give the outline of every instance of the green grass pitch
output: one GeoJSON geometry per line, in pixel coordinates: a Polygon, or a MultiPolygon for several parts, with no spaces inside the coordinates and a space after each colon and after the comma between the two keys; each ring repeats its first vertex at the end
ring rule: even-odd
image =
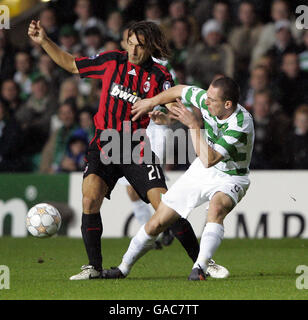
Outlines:
{"type": "MultiPolygon", "coordinates": [[[[82,240],[58,236],[50,239],[38,239],[33,237],[19,238],[4,237],[0,239],[0,265],[7,265],[10,270],[10,290],[0,290],[0,300],[40,299],[47,300],[69,299],[102,300],[203,300],[214,299],[227,300],[276,300],[280,299],[299,300],[308,298],[308,290],[296,288],[296,278],[300,275],[295,272],[297,265],[308,265],[308,240],[294,239],[225,239],[215,255],[214,260],[230,269],[231,276],[227,279],[210,279],[199,282],[191,282],[187,280],[192,264],[183,249],[177,241],[162,250],[152,250],[137,262],[128,278],[124,279],[112,280],[70,281],[69,277],[78,272],[81,265],[87,263],[86,256],[82,240]]],[[[104,258],[104,267],[108,268],[119,264],[122,256],[129,244],[129,238],[117,239],[103,239],[102,243],[104,258]]]]}

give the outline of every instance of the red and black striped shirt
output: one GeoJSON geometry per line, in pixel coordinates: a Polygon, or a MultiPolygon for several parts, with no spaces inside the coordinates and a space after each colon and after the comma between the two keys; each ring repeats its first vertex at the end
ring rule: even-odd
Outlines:
{"type": "MultiPolygon", "coordinates": [[[[76,65],[79,71],[81,77],[85,77],[97,79],[101,79],[102,84],[99,108],[94,118],[96,128],[102,130],[109,128],[115,129],[119,131],[123,130],[122,125],[124,121],[131,121],[131,107],[139,98],[143,99],[152,97],[173,85],[173,80],[166,67],[154,62],[151,57],[143,64],[139,66],[129,62],[127,52],[114,50],[102,53],[92,57],[86,57],[76,58],[76,65]]],[[[132,131],[147,127],[150,119],[146,115],[132,123],[132,131]]]]}

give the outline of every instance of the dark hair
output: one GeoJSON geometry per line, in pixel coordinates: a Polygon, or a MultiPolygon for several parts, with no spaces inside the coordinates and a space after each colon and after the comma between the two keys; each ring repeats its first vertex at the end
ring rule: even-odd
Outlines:
{"type": "Polygon", "coordinates": [[[172,19],[171,24],[171,25],[173,28],[175,24],[179,22],[182,23],[184,23],[186,25],[188,33],[190,33],[191,29],[191,26],[187,18],[174,18],[176,19],[172,19]]]}
{"type": "Polygon", "coordinates": [[[273,94],[271,90],[267,88],[259,90],[254,93],[254,98],[258,95],[266,95],[268,98],[271,104],[272,102],[273,104],[273,94]]]}
{"type": "Polygon", "coordinates": [[[240,88],[236,82],[232,79],[228,77],[222,77],[213,81],[211,84],[213,87],[222,89],[221,90],[221,96],[222,100],[227,101],[227,100],[231,101],[234,108],[236,107],[239,101],[240,93],[240,88]]]}
{"type": "Polygon", "coordinates": [[[137,39],[140,44],[141,42],[139,36],[143,36],[146,42],[143,44],[153,57],[158,58],[170,58],[170,52],[167,41],[165,36],[161,30],[154,22],[146,21],[139,21],[141,22],[136,22],[129,26],[128,34],[128,38],[135,34],[137,39]]]}

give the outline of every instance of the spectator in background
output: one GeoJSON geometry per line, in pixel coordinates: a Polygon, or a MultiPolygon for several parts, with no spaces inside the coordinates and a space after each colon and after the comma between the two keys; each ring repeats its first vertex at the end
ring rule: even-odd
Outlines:
{"type": "Polygon", "coordinates": [[[122,36],[123,20],[121,13],[118,11],[112,11],[108,16],[106,23],[106,29],[105,36],[109,38],[119,42],[120,41],[122,36]]]}
{"type": "Polygon", "coordinates": [[[57,21],[55,11],[54,9],[50,7],[45,7],[47,8],[42,9],[40,13],[39,18],[41,25],[45,30],[47,34],[47,36],[55,42],[58,43],[59,30],[57,21]]]}
{"type": "Polygon", "coordinates": [[[274,102],[270,90],[264,89],[255,93],[252,111],[254,121],[255,133],[255,139],[250,168],[253,169],[282,169],[286,168],[285,158],[282,150],[285,146],[290,128],[290,120],[282,111],[273,111],[274,102]]]}
{"type": "Polygon", "coordinates": [[[171,40],[169,44],[172,54],[170,61],[172,65],[175,64],[184,64],[188,56],[188,52],[190,45],[189,46],[190,40],[190,25],[187,19],[181,18],[173,20],[171,27],[171,40]]]}
{"type": "Polygon", "coordinates": [[[73,77],[69,77],[64,80],[61,84],[59,92],[59,104],[63,104],[67,99],[72,98],[74,99],[78,110],[82,109],[83,108],[85,104],[84,97],[80,94],[79,87],[80,80],[77,78],[73,77]]]}
{"type": "Polygon", "coordinates": [[[308,72],[308,30],[306,29],[303,34],[303,41],[302,45],[300,49],[299,59],[300,69],[303,71],[308,72]]]}
{"type": "Polygon", "coordinates": [[[146,1],[144,13],[145,18],[144,20],[153,22],[159,25],[161,24],[163,15],[159,0],[150,0],[146,1]]]}
{"type": "Polygon", "coordinates": [[[11,113],[8,105],[2,100],[0,100],[0,172],[10,172],[21,171],[23,168],[23,156],[20,151],[20,147],[22,142],[21,139],[22,136],[20,128],[12,113],[11,113]]]}
{"type": "Polygon", "coordinates": [[[82,48],[79,42],[78,35],[78,34],[72,25],[65,25],[61,27],[59,35],[60,48],[65,51],[70,53],[74,55],[79,54],[82,50],[82,48]]]}
{"type": "Polygon", "coordinates": [[[280,67],[283,54],[287,52],[298,52],[298,47],[295,43],[292,37],[290,26],[290,21],[288,20],[280,20],[276,22],[274,26],[275,30],[275,43],[267,52],[267,54],[272,56],[275,63],[275,70],[279,70],[280,67]]]}
{"type": "Polygon", "coordinates": [[[84,34],[84,42],[85,46],[83,52],[85,56],[90,56],[88,57],[94,56],[99,53],[104,51],[102,34],[101,34],[100,30],[96,27],[91,27],[86,30],[84,34]]]}
{"type": "Polygon", "coordinates": [[[1,97],[5,102],[8,105],[10,113],[14,114],[20,107],[22,103],[21,99],[20,98],[20,89],[17,83],[12,79],[7,79],[2,82],[1,89],[1,97]]]}
{"type": "Polygon", "coordinates": [[[38,155],[41,151],[48,138],[49,134],[51,117],[56,111],[56,102],[52,92],[48,90],[49,85],[44,77],[39,76],[33,80],[31,88],[32,93],[27,101],[20,108],[16,113],[16,118],[23,132],[24,142],[23,146],[21,147],[21,151],[28,156],[30,167],[37,170],[39,166],[40,156],[38,155]]]}
{"type": "Polygon", "coordinates": [[[77,129],[72,135],[69,140],[67,144],[67,149],[60,164],[59,171],[62,172],[66,172],[83,171],[85,167],[85,159],[88,143],[89,143],[87,137],[86,133],[81,129],[77,129]]]}
{"type": "Polygon", "coordinates": [[[276,76],[277,71],[275,68],[275,61],[273,60],[273,56],[268,54],[264,54],[264,55],[259,58],[259,59],[255,61],[255,64],[251,65],[251,70],[258,66],[262,66],[266,68],[267,69],[269,73],[271,78],[275,78],[273,77],[276,76]]]}
{"type": "Polygon", "coordinates": [[[185,65],[183,64],[174,64],[173,67],[176,77],[177,80],[179,84],[187,84],[187,79],[186,81],[187,73],[186,75],[185,65]]]}
{"type": "Polygon", "coordinates": [[[109,39],[107,38],[104,43],[103,51],[120,50],[120,46],[119,42],[112,39],[109,39]]]}
{"type": "Polygon", "coordinates": [[[238,9],[238,17],[240,24],[238,27],[233,28],[229,34],[228,41],[232,48],[234,52],[236,57],[235,62],[235,74],[234,76],[241,88],[249,76],[248,68],[249,68],[252,51],[258,40],[260,33],[262,29],[262,25],[258,22],[254,6],[252,2],[247,1],[243,1],[240,5],[238,9]]]}
{"type": "Polygon", "coordinates": [[[197,44],[189,53],[186,62],[186,70],[191,80],[191,82],[200,87],[208,87],[216,73],[223,73],[230,77],[233,77],[234,67],[234,55],[230,45],[222,42],[222,26],[215,20],[208,20],[202,27],[202,42],[197,44]]]}
{"type": "Polygon", "coordinates": [[[13,77],[15,69],[14,66],[14,57],[15,51],[8,40],[7,33],[6,29],[0,29],[0,81],[13,77]]]}
{"type": "Polygon", "coordinates": [[[19,85],[20,89],[20,96],[23,101],[27,100],[27,99],[31,93],[31,89],[32,79],[31,81],[32,73],[32,67],[31,58],[29,53],[24,51],[19,51],[15,56],[15,65],[16,71],[13,78],[15,82],[19,85]]]}
{"type": "MultiPolygon", "coordinates": [[[[275,39],[276,39],[275,35],[276,31],[275,30],[275,22],[282,20],[287,20],[291,21],[291,11],[290,13],[289,3],[285,0],[273,0],[271,7],[271,14],[272,22],[267,23],[263,28],[260,35],[258,42],[255,47],[252,54],[252,64],[268,51],[275,43],[275,39]]],[[[297,43],[300,38],[301,31],[297,29],[294,20],[291,23],[291,29],[292,35],[297,43]]]]}
{"type": "Polygon", "coordinates": [[[78,116],[79,124],[80,127],[86,132],[88,141],[89,142],[92,140],[95,134],[95,128],[93,119],[94,115],[93,109],[90,107],[86,107],[82,109],[81,109],[78,116]]]}
{"type": "Polygon", "coordinates": [[[232,30],[233,24],[231,23],[230,8],[229,2],[224,0],[217,0],[219,1],[215,1],[213,6],[212,13],[212,17],[218,22],[219,22],[222,28],[222,36],[225,41],[228,37],[229,33],[232,30]]]}
{"type": "Polygon", "coordinates": [[[182,0],[172,0],[168,8],[169,14],[167,17],[163,18],[161,25],[160,25],[166,36],[169,42],[174,40],[173,35],[174,21],[184,21],[189,25],[185,28],[190,32],[188,41],[190,45],[194,44],[198,41],[200,37],[199,30],[199,26],[194,16],[189,13],[188,7],[186,1],[182,0]]]}
{"type": "Polygon", "coordinates": [[[59,72],[58,68],[55,67],[55,64],[51,58],[44,52],[39,58],[37,65],[38,69],[37,68],[37,72],[45,78],[48,83],[49,90],[49,94],[53,96],[54,97],[58,96],[59,86],[61,82],[63,79],[60,72],[59,72]]]}
{"type": "Polygon", "coordinates": [[[40,165],[40,172],[45,173],[55,173],[60,170],[60,166],[67,149],[68,143],[70,139],[74,133],[79,127],[76,119],[77,115],[77,111],[76,106],[72,100],[68,100],[59,106],[58,112],[58,116],[62,124],[62,126],[54,132],[51,135],[45,145],[42,152],[42,157],[40,165]]]}
{"type": "Polygon", "coordinates": [[[83,45],[84,43],[84,34],[87,29],[91,27],[97,27],[100,31],[103,36],[104,36],[106,29],[104,23],[99,19],[93,16],[92,8],[90,0],[77,0],[76,3],[74,10],[77,16],[77,20],[74,24],[74,29],[77,30],[80,39],[81,39],[83,45]]]}
{"type": "Polygon", "coordinates": [[[299,62],[297,54],[293,52],[287,52],[282,56],[281,72],[278,76],[275,83],[275,91],[276,99],[282,106],[285,112],[291,117],[292,117],[294,111],[299,105],[304,103],[308,103],[308,74],[300,70],[299,66],[299,62]]]}
{"type": "Polygon", "coordinates": [[[251,72],[250,77],[248,83],[248,85],[242,90],[243,92],[241,100],[241,104],[248,110],[250,111],[251,110],[253,105],[254,105],[254,101],[255,93],[261,90],[263,90],[269,88],[271,83],[270,79],[270,75],[268,70],[266,67],[262,66],[255,66],[251,72]]]}
{"type": "Polygon", "coordinates": [[[285,155],[288,160],[288,169],[308,169],[308,104],[303,104],[296,109],[294,113],[293,123],[294,127],[292,133],[287,135],[288,137],[288,142],[285,148],[285,155]]]}

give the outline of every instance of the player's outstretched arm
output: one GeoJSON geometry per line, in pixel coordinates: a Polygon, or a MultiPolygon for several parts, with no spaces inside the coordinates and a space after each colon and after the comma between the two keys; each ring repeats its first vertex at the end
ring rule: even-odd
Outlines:
{"type": "Polygon", "coordinates": [[[213,166],[223,159],[222,155],[212,148],[211,148],[203,137],[201,128],[200,123],[193,113],[188,110],[181,101],[180,99],[177,99],[177,105],[173,105],[170,116],[172,118],[179,121],[188,127],[192,140],[195,151],[197,155],[200,159],[205,167],[208,168],[213,166]]]}
{"type": "Polygon", "coordinates": [[[142,116],[153,110],[154,107],[158,105],[163,105],[172,102],[174,102],[176,99],[181,97],[182,91],[186,86],[187,85],[178,85],[176,86],[171,88],[160,93],[152,98],[140,100],[135,103],[132,107],[132,114],[133,116],[132,121],[135,121],[142,116]]]}
{"type": "Polygon", "coordinates": [[[67,71],[76,74],[80,73],[79,72],[75,63],[75,60],[73,56],[59,48],[47,35],[45,31],[41,25],[39,21],[32,20],[29,26],[28,30],[28,34],[31,39],[36,43],[42,46],[42,47],[53,60],[54,62],[67,71]]]}

